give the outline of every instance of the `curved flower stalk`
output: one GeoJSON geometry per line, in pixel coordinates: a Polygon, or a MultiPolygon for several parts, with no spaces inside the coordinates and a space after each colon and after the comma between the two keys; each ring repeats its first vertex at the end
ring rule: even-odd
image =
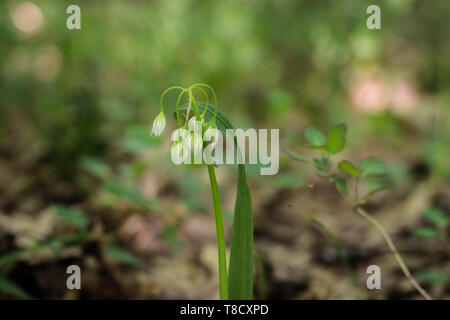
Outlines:
{"type": "MultiPolygon", "coordinates": [[[[250,191],[246,182],[245,168],[243,164],[238,165],[238,181],[230,256],[230,262],[227,267],[226,251],[222,212],[220,202],[220,197],[213,164],[208,157],[205,161],[201,160],[201,164],[207,166],[211,188],[216,226],[220,288],[220,298],[224,300],[229,299],[253,299],[253,221],[250,191]]],[[[185,163],[185,160],[202,154],[203,147],[216,143],[219,134],[216,120],[220,122],[222,130],[233,128],[229,120],[218,110],[216,94],[211,86],[202,83],[198,83],[186,88],[176,86],[169,88],[162,93],[160,102],[161,106],[161,111],[155,119],[153,125],[152,134],[159,135],[163,132],[166,122],[164,114],[163,99],[166,94],[173,90],[180,90],[175,107],[175,117],[178,128],[172,135],[173,144],[170,151],[173,163],[178,164],[185,163]],[[204,96],[205,102],[197,102],[194,94],[196,90],[204,96]],[[208,90],[213,97],[214,105],[209,105],[208,90]],[[179,106],[185,95],[187,99],[187,104],[179,106]],[[181,111],[186,111],[185,119],[182,118],[181,111]],[[191,109],[195,116],[189,117],[191,109]]]]}

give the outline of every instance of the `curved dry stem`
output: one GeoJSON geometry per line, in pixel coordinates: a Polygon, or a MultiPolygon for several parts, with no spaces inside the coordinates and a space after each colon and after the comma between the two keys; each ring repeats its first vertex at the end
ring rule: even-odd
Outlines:
{"type": "Polygon", "coordinates": [[[417,281],[412,275],[395,246],[392,240],[382,225],[374,218],[364,211],[361,207],[357,206],[355,209],[357,213],[367,220],[381,233],[388,245],[391,251],[401,268],[403,272],[407,278],[418,292],[427,300],[433,300],[431,296],[423,289],[417,281]]]}

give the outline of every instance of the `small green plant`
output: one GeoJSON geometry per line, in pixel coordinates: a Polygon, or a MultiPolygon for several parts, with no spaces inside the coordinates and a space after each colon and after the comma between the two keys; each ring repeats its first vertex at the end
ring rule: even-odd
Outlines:
{"type": "Polygon", "coordinates": [[[315,166],[317,175],[335,185],[340,192],[351,201],[355,212],[372,224],[381,234],[385,240],[390,250],[407,278],[418,292],[427,300],[432,300],[430,296],[420,285],[412,275],[390,237],[382,225],[373,217],[366,212],[362,206],[370,196],[380,191],[390,189],[387,177],[387,170],[384,162],[380,159],[373,157],[369,157],[361,160],[357,166],[348,160],[341,160],[337,165],[338,171],[333,169],[332,157],[342,151],[345,148],[347,128],[346,124],[338,124],[330,129],[326,137],[318,128],[310,127],[305,130],[305,136],[309,149],[318,151],[321,156],[315,157],[311,160],[296,153],[291,151],[283,150],[291,159],[305,163],[311,163],[315,166]]]}
{"type": "MultiPolygon", "coordinates": [[[[227,271],[226,250],[220,197],[213,164],[203,163],[199,166],[206,166],[208,171],[213,202],[216,226],[220,289],[220,296],[221,300],[232,299],[253,299],[253,221],[250,190],[247,184],[245,167],[242,163],[238,165],[237,195],[235,205],[229,266],[227,271]]],[[[203,147],[207,147],[213,141],[203,141],[202,137],[207,133],[214,137],[214,130],[220,130],[224,136],[226,129],[233,129],[232,124],[224,114],[218,110],[216,94],[210,85],[199,83],[186,88],[178,86],[171,87],[164,91],[161,96],[160,105],[161,109],[154,121],[151,133],[156,136],[161,135],[166,126],[166,118],[164,113],[163,100],[166,94],[173,90],[180,90],[176,101],[174,118],[175,117],[178,129],[185,129],[188,133],[188,137],[176,136],[171,149],[172,160],[181,160],[187,152],[193,156],[199,153],[203,147]],[[206,102],[197,102],[194,93],[200,93],[204,98],[206,102]],[[214,101],[214,105],[209,104],[209,97],[208,90],[214,101]],[[180,105],[183,97],[187,98],[188,103],[180,105]],[[183,110],[185,114],[185,119],[181,118],[183,110]],[[195,114],[190,119],[190,111],[195,114]]]]}

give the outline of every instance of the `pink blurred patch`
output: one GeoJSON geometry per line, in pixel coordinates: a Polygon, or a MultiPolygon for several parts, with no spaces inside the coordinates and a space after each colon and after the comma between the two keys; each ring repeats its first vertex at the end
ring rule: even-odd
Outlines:
{"type": "Polygon", "coordinates": [[[388,89],[386,84],[378,77],[374,75],[362,75],[356,77],[351,81],[349,90],[351,103],[356,109],[356,110],[369,113],[377,112],[386,109],[388,101],[388,89]]]}
{"type": "Polygon", "coordinates": [[[417,106],[419,98],[419,94],[415,86],[410,81],[403,79],[388,82],[380,76],[376,74],[366,73],[368,74],[360,74],[354,77],[350,82],[349,91],[350,100],[354,108],[358,111],[366,113],[374,113],[388,109],[399,115],[404,115],[412,112],[417,106]]]}
{"type": "Polygon", "coordinates": [[[391,88],[390,93],[390,105],[392,106],[392,110],[396,113],[401,114],[408,114],[414,110],[418,103],[418,92],[413,84],[405,80],[401,80],[393,84],[391,88]]]}
{"type": "Polygon", "coordinates": [[[160,234],[163,228],[162,224],[159,220],[153,219],[152,221],[140,215],[133,215],[127,219],[120,229],[119,234],[120,238],[126,242],[128,242],[134,250],[142,252],[163,252],[167,250],[167,245],[160,240],[160,234]]]}

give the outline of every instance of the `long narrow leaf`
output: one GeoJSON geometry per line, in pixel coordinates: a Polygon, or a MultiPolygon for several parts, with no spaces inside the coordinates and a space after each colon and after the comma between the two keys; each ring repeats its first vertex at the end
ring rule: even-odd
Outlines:
{"type": "Polygon", "coordinates": [[[229,272],[229,299],[246,299],[248,300],[253,298],[253,221],[250,190],[246,182],[245,168],[242,164],[238,166],[238,187],[235,208],[235,212],[232,235],[229,272]]]}
{"type": "MultiPolygon", "coordinates": [[[[248,300],[253,298],[253,223],[251,196],[246,180],[245,166],[242,164],[238,164],[238,173],[237,192],[233,224],[229,268],[229,277],[228,281],[229,293],[229,299],[246,299],[248,300]]],[[[216,126],[225,137],[227,129],[233,129],[233,126],[226,116],[219,110],[217,110],[216,126]]],[[[212,105],[200,102],[196,104],[201,114],[206,108],[205,119],[210,121],[213,117],[216,107],[212,105]]],[[[187,111],[187,104],[180,107],[180,111],[187,111]]],[[[237,144],[235,138],[235,146],[237,144]]]]}

